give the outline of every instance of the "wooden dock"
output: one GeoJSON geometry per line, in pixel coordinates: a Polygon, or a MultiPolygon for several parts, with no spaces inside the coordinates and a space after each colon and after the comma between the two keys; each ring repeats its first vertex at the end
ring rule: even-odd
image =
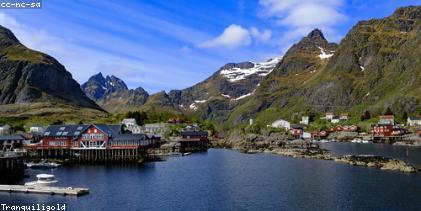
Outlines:
{"type": "Polygon", "coordinates": [[[18,185],[0,185],[0,192],[6,192],[13,193],[15,192],[26,193],[42,194],[59,195],[81,196],[89,193],[89,189],[83,188],[75,188],[67,187],[69,188],[61,187],[37,186],[36,185],[32,186],[18,185]]]}

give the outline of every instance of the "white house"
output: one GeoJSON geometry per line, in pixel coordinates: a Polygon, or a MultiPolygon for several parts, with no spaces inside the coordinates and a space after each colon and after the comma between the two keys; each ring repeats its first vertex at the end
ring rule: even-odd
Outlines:
{"type": "Polygon", "coordinates": [[[141,126],[138,125],[136,120],[134,118],[130,118],[128,119],[124,119],[122,122],[122,124],[126,126],[128,130],[132,132],[134,134],[138,134],[142,133],[142,130],[141,126]]]}
{"type": "Polygon", "coordinates": [[[407,125],[410,126],[421,126],[421,117],[408,117],[407,121],[407,125]]]}
{"type": "Polygon", "coordinates": [[[143,132],[147,134],[161,135],[165,134],[165,133],[168,129],[167,124],[163,123],[154,123],[152,124],[145,124],[143,128],[143,132]]]}
{"type": "Polygon", "coordinates": [[[344,113],[340,114],[339,120],[340,119],[342,121],[346,121],[350,118],[349,117],[348,113],[344,113]]]}
{"type": "Polygon", "coordinates": [[[325,119],[330,120],[334,117],[334,113],[332,112],[326,112],[325,117],[325,119]]]}
{"type": "Polygon", "coordinates": [[[271,127],[278,128],[283,128],[287,130],[289,130],[291,127],[290,122],[287,121],[282,119],[278,119],[280,120],[277,120],[271,124],[271,127]]]}
{"type": "Polygon", "coordinates": [[[0,125],[0,135],[6,135],[10,133],[10,126],[6,124],[2,125],[1,123],[0,125]]]}
{"type": "Polygon", "coordinates": [[[35,125],[33,126],[31,126],[29,130],[30,130],[31,133],[43,133],[45,129],[41,126],[35,125]]]}
{"type": "Polygon", "coordinates": [[[302,121],[301,119],[300,124],[308,125],[309,123],[309,117],[307,116],[302,116],[302,121]]]}

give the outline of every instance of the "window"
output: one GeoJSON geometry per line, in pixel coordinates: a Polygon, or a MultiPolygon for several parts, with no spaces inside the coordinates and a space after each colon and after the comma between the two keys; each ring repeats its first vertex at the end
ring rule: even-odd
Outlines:
{"type": "Polygon", "coordinates": [[[48,132],[46,132],[45,131],[44,136],[49,136],[50,134],[49,130],[48,132]]]}
{"type": "Polygon", "coordinates": [[[65,127],[60,127],[59,131],[60,130],[62,131],[65,130],[65,127]]]}
{"type": "Polygon", "coordinates": [[[62,132],[57,132],[56,135],[58,136],[62,135],[62,132]]]}
{"type": "Polygon", "coordinates": [[[65,136],[69,133],[67,131],[66,131],[61,134],[65,136]]]}
{"type": "Polygon", "coordinates": [[[80,126],[76,129],[78,130],[82,130],[83,128],[84,127],[80,126]]]}
{"type": "Polygon", "coordinates": [[[73,134],[76,136],[80,134],[80,133],[81,132],[77,131],[73,134]]]}

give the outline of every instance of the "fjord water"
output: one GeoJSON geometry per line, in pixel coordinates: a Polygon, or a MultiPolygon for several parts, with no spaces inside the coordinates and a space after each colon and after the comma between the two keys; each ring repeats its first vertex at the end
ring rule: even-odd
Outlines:
{"type": "MultiPolygon", "coordinates": [[[[135,166],[110,166],[96,165],[64,166],[52,171],[59,180],[59,186],[77,186],[90,188],[90,194],[79,198],[73,197],[0,193],[0,202],[10,204],[22,204],[43,203],[47,204],[66,203],[67,210],[292,210],[316,210],[382,209],[421,209],[421,173],[409,174],[363,167],[352,166],[331,161],[289,158],[268,154],[243,154],[235,151],[219,149],[211,149],[206,152],[183,157],[174,157],[164,162],[149,163],[141,167],[135,166]]],[[[31,181],[36,173],[51,171],[31,171],[31,181]]]]}

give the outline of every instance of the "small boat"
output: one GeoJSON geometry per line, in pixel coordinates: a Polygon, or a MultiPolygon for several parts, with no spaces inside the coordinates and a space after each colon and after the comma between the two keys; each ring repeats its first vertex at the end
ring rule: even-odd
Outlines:
{"type": "Polygon", "coordinates": [[[57,163],[51,162],[49,162],[45,160],[40,161],[42,162],[36,163],[32,162],[28,163],[26,163],[26,165],[28,168],[37,169],[49,169],[56,168],[62,165],[57,163]]]}
{"type": "Polygon", "coordinates": [[[369,144],[367,143],[372,143],[372,141],[366,140],[362,140],[362,142],[360,143],[369,144]]]}
{"type": "Polygon", "coordinates": [[[359,139],[354,139],[350,142],[355,143],[363,143],[363,140],[359,139]]]}
{"type": "Polygon", "coordinates": [[[32,186],[36,185],[41,186],[50,186],[48,185],[56,183],[58,182],[55,177],[54,175],[50,174],[39,174],[35,177],[37,177],[37,181],[34,181],[25,183],[25,186],[32,186]]]}
{"type": "Polygon", "coordinates": [[[186,156],[187,156],[191,154],[191,152],[186,152],[188,153],[184,153],[181,155],[186,156]]]}

